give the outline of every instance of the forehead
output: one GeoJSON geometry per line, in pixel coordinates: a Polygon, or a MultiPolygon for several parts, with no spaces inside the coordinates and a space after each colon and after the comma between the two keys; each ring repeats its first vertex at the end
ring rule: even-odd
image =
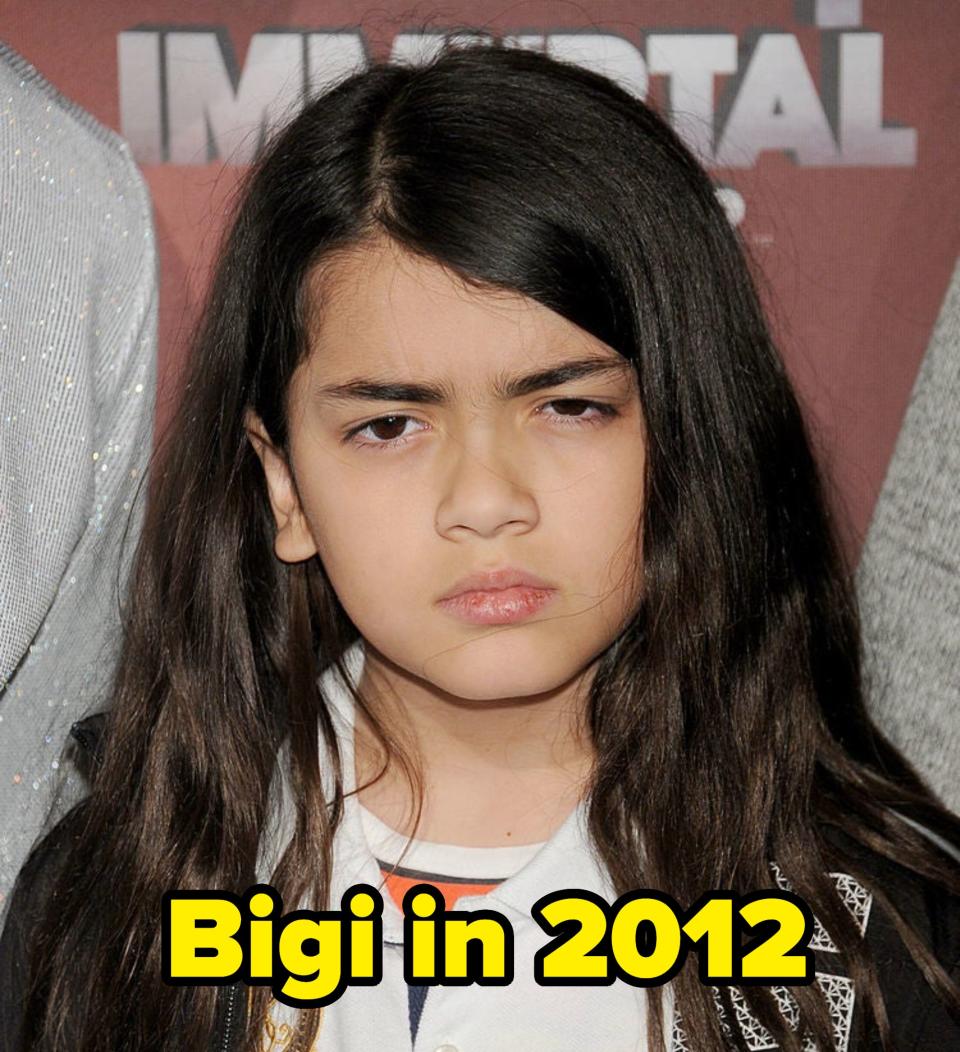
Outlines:
{"type": "Polygon", "coordinates": [[[534,300],[516,293],[470,286],[436,262],[411,255],[391,241],[380,239],[335,255],[312,275],[307,289],[316,308],[310,334],[312,373],[325,380],[340,380],[356,374],[403,376],[442,380],[459,389],[486,386],[491,377],[543,367],[584,355],[621,357],[607,345],[534,300]]]}

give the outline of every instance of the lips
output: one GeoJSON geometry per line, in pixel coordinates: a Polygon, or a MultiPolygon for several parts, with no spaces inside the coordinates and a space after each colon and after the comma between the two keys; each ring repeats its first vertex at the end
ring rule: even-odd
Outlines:
{"type": "Polygon", "coordinates": [[[498,570],[471,574],[461,578],[447,594],[437,602],[445,612],[460,620],[477,625],[507,624],[526,620],[552,602],[558,596],[555,586],[535,575],[519,569],[507,568],[498,570]]]}
{"type": "Polygon", "coordinates": [[[451,599],[469,592],[493,592],[502,591],[512,588],[520,588],[545,591],[553,590],[555,586],[541,578],[527,571],[514,568],[505,568],[497,570],[472,573],[458,580],[453,588],[442,596],[440,601],[451,599]]]}

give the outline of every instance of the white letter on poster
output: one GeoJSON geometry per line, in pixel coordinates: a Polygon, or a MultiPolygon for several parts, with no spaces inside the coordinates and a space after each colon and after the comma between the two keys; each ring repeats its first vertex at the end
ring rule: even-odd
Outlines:
{"type": "Polygon", "coordinates": [[[234,89],[217,33],[169,31],[166,36],[169,136],[169,160],[176,164],[202,164],[217,158],[240,164],[252,162],[268,129],[291,115],[301,100],[303,85],[303,45],[300,33],[260,33],[251,38],[246,63],[234,89]]]}
{"type": "Polygon", "coordinates": [[[160,164],[164,159],[161,111],[160,44],[160,32],[153,30],[132,30],[119,33],[117,38],[118,84],[121,132],[130,145],[134,155],[141,164],[160,164]]]}
{"type": "Polygon", "coordinates": [[[828,165],[837,163],[838,154],[828,122],[796,37],[791,34],[771,33],[760,36],[740,86],[721,136],[716,155],[716,164],[726,167],[748,167],[755,163],[756,155],[764,150],[785,150],[794,152],[797,163],[804,165],[828,165]]]}
{"type": "Polygon", "coordinates": [[[363,37],[360,32],[331,32],[310,33],[307,38],[307,70],[308,96],[312,97],[353,73],[362,71],[368,65],[368,58],[363,37]]]}
{"type": "Polygon", "coordinates": [[[839,115],[840,163],[846,165],[910,166],[916,164],[917,134],[915,129],[907,127],[884,127],[882,115],[883,75],[882,67],[883,39],[879,33],[868,32],[840,33],[839,50],[839,115]]]}
{"type": "Polygon", "coordinates": [[[671,34],[647,36],[646,58],[649,74],[668,74],[671,117],[673,127],[704,164],[713,160],[714,124],[714,77],[719,74],[731,74],[737,70],[737,37],[732,34],[671,34]]]}

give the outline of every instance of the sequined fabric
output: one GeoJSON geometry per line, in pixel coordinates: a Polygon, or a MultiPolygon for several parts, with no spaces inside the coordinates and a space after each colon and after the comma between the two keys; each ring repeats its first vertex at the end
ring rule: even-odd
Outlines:
{"type": "Polygon", "coordinates": [[[151,445],[155,376],[156,266],[150,202],[144,184],[124,142],[58,93],[23,59],[0,43],[0,910],[29,847],[49,822],[84,793],[83,781],[63,752],[72,722],[103,705],[116,648],[120,598],[142,508],[141,483],[151,445]]]}
{"type": "Polygon", "coordinates": [[[957,486],[960,469],[960,264],[958,258],[934,331],[913,388],[905,418],[874,514],[858,570],[858,583],[863,613],[866,665],[873,714],[884,733],[903,751],[949,808],[960,813],[960,499],[957,486]]]}

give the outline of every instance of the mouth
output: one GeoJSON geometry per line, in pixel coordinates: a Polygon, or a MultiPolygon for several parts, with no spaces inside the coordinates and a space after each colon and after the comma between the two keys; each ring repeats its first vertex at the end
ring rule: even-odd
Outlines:
{"type": "Polygon", "coordinates": [[[537,576],[524,571],[508,568],[501,570],[472,574],[461,579],[438,603],[441,609],[460,620],[475,624],[507,624],[525,620],[541,610],[557,597],[557,588],[537,576]]]}

